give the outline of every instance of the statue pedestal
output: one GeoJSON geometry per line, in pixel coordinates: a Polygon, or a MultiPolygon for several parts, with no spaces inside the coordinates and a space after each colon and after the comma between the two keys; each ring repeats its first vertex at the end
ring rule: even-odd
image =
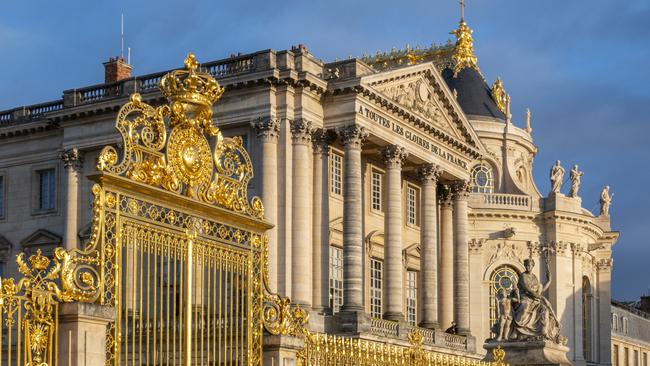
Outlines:
{"type": "Polygon", "coordinates": [[[545,211],[563,211],[575,213],[582,213],[581,201],[581,197],[568,197],[562,194],[554,193],[550,193],[548,197],[544,199],[545,203],[545,211]]]}
{"type": "Polygon", "coordinates": [[[488,351],[484,361],[493,361],[493,355],[492,350],[500,346],[505,352],[505,362],[513,366],[520,365],[549,365],[568,366],[572,365],[567,358],[566,354],[570,350],[566,346],[547,341],[518,341],[498,342],[497,341],[485,343],[483,347],[488,351]]]}

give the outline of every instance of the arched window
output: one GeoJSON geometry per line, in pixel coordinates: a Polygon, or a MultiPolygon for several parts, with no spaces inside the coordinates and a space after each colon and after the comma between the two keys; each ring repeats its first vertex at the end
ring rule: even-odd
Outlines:
{"type": "MultiPolygon", "coordinates": [[[[490,328],[491,330],[499,318],[500,314],[500,310],[499,301],[502,300],[504,296],[510,296],[510,294],[516,287],[518,280],[518,274],[516,270],[509,266],[505,265],[497,268],[492,274],[490,278],[490,328]]],[[[493,332],[491,335],[496,336],[493,332]]]]}
{"type": "Polygon", "coordinates": [[[585,360],[591,361],[591,328],[592,306],[592,298],[591,285],[587,276],[583,276],[582,285],[582,318],[583,330],[582,334],[583,338],[583,355],[585,360]]]}
{"type": "Polygon", "coordinates": [[[492,193],[494,190],[494,181],[492,167],[488,164],[483,163],[476,166],[472,169],[471,176],[471,188],[472,192],[481,193],[492,193]]]}

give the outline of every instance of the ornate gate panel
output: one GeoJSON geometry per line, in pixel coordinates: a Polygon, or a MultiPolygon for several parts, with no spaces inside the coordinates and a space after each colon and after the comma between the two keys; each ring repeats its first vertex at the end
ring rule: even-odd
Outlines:
{"type": "Polygon", "coordinates": [[[95,189],[95,223],[92,235],[102,253],[102,303],[116,307],[116,320],[108,326],[107,346],[108,364],[187,365],[194,364],[261,365],[262,314],[266,234],[270,225],[263,221],[263,205],[257,197],[249,201],[247,195],[248,183],[253,175],[252,163],[239,138],[224,138],[212,122],[212,105],[224,91],[211,76],[198,70],[198,64],[191,53],[185,61],[186,69],[173,71],[161,79],[160,88],[170,103],[155,108],[143,102],[137,93],[118,112],[116,127],[122,137],[122,151],[107,146],[100,154],[95,189]]]}

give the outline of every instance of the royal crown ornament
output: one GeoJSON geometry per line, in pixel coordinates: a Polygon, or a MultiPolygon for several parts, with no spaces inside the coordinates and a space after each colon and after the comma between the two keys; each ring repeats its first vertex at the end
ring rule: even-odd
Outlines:
{"type": "Polygon", "coordinates": [[[194,54],[190,52],[184,62],[185,69],[175,70],[167,74],[161,79],[159,86],[162,93],[168,100],[171,106],[171,112],[176,118],[172,120],[182,123],[189,123],[191,127],[204,129],[207,134],[215,136],[218,130],[212,126],[212,106],[222,95],[224,90],[218,83],[208,72],[197,71],[199,65],[194,54]]]}

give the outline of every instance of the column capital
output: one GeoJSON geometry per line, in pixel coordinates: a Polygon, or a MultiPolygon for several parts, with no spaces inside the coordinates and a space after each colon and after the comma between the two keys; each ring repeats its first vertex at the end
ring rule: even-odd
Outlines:
{"type": "Polygon", "coordinates": [[[341,138],[344,145],[352,148],[361,149],[362,144],[369,134],[364,127],[354,124],[337,128],[337,133],[341,138]]]}
{"type": "Polygon", "coordinates": [[[77,148],[72,148],[70,149],[62,150],[60,153],[60,159],[63,161],[65,169],[68,170],[73,169],[71,170],[79,171],[83,164],[83,156],[77,148]]]}
{"type": "Polygon", "coordinates": [[[439,166],[431,163],[427,163],[418,167],[416,171],[417,174],[422,183],[431,183],[436,184],[442,172],[439,166]]]}
{"type": "Polygon", "coordinates": [[[257,132],[257,136],[262,139],[271,142],[277,142],[279,137],[280,125],[280,121],[271,115],[267,117],[261,117],[256,120],[253,124],[257,132]]]}
{"type": "Polygon", "coordinates": [[[446,184],[438,185],[438,189],[437,193],[438,197],[438,202],[441,206],[441,208],[451,208],[452,206],[452,191],[450,186],[446,184]]]}
{"type": "Polygon", "coordinates": [[[317,129],[312,133],[313,151],[314,154],[325,154],[329,152],[329,146],[333,140],[333,137],[330,131],[325,129],[317,129]]]}
{"type": "Polygon", "coordinates": [[[291,122],[291,131],[294,143],[310,144],[312,136],[314,129],[311,122],[304,119],[299,119],[291,122]]]}
{"type": "Polygon", "coordinates": [[[470,191],[470,187],[469,182],[462,180],[458,180],[453,183],[451,189],[452,187],[452,196],[453,200],[467,200],[469,197],[470,191]]]}
{"type": "Polygon", "coordinates": [[[401,167],[404,161],[409,155],[403,147],[396,145],[389,145],[382,150],[382,155],[387,166],[388,167],[401,167]]]}
{"type": "Polygon", "coordinates": [[[596,267],[599,272],[611,272],[613,264],[613,259],[611,258],[605,258],[598,260],[596,263],[596,267]]]}

